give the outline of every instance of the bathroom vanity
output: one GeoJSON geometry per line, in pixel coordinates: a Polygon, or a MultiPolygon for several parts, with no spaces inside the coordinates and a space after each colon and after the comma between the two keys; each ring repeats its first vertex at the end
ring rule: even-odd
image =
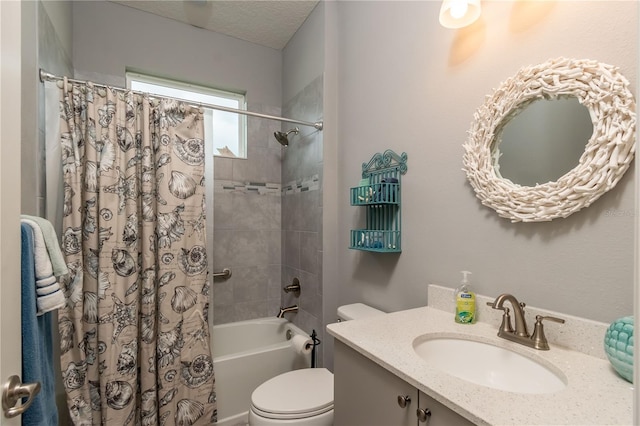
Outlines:
{"type": "MultiPolygon", "coordinates": [[[[549,340],[550,351],[538,350],[497,337],[500,313],[486,307],[479,310],[479,322],[472,325],[455,324],[452,310],[428,306],[365,319],[327,325],[328,332],[335,337],[334,375],[335,391],[335,425],[419,425],[428,418],[428,425],[539,425],[560,424],[583,425],[632,424],[633,385],[620,378],[605,358],[602,348],[605,324],[565,315],[566,324],[549,324],[545,331],[549,340]],[[442,365],[426,360],[423,342],[438,340],[449,342],[463,342],[463,348],[474,348],[464,357],[472,368],[445,371],[447,359],[455,359],[453,350],[443,350],[442,365]],[[486,383],[474,376],[474,370],[484,368],[505,369],[485,376],[503,376],[494,383],[492,378],[486,383]],[[496,350],[498,355],[479,356],[483,345],[496,350]],[[492,367],[484,367],[485,363],[497,358],[499,362],[492,367]],[[511,365],[511,357],[521,359],[524,363],[511,365]],[[547,385],[542,376],[554,379],[547,385]]],[[[429,301],[452,301],[450,289],[429,286],[429,301]]],[[[535,314],[546,315],[551,313],[527,306],[526,317],[531,331],[535,314]]],[[[438,351],[437,346],[429,346],[428,351],[438,351]]]]}
{"type": "Polygon", "coordinates": [[[334,350],[334,424],[355,426],[392,425],[402,426],[426,424],[427,418],[429,426],[465,426],[474,424],[422,392],[417,388],[339,341],[337,341],[334,350]]]}

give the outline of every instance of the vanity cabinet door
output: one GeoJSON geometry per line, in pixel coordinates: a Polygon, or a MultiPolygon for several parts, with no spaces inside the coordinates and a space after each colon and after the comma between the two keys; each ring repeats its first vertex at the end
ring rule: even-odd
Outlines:
{"type": "Polygon", "coordinates": [[[418,394],[417,389],[342,343],[336,340],[334,351],[334,426],[400,426],[417,424],[416,411],[418,407],[418,394]]]}
{"type": "Polygon", "coordinates": [[[428,411],[430,414],[424,422],[420,421],[419,420],[418,425],[439,426],[470,426],[474,424],[447,407],[420,391],[419,392],[419,400],[418,409],[421,410],[428,411]]]}

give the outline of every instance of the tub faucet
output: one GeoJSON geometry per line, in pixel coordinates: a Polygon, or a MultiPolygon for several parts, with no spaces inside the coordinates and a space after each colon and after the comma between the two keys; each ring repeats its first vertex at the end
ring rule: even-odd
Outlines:
{"type": "Polygon", "coordinates": [[[564,319],[548,316],[543,316],[537,315],[533,335],[530,336],[527,330],[527,326],[524,311],[525,304],[519,302],[513,295],[507,294],[502,294],[497,297],[493,303],[487,301],[487,305],[495,309],[504,310],[501,326],[498,331],[498,336],[517,343],[540,350],[549,350],[549,346],[544,331],[542,321],[545,319],[561,323],[565,323],[564,319]],[[512,326],[509,307],[503,307],[504,301],[509,301],[514,311],[515,321],[515,331],[512,326]]]}
{"type": "Polygon", "coordinates": [[[284,314],[288,312],[298,312],[298,306],[296,305],[292,305],[294,306],[286,307],[287,308],[281,307],[279,313],[277,314],[277,318],[284,318],[284,314]]]}

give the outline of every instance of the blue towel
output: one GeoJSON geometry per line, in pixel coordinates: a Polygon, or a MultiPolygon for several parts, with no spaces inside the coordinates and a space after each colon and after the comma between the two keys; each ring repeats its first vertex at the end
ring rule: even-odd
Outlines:
{"type": "Polygon", "coordinates": [[[52,327],[52,312],[37,317],[36,297],[34,243],[33,229],[27,224],[21,223],[22,242],[21,247],[21,279],[22,345],[22,383],[40,382],[42,386],[40,392],[35,398],[32,404],[22,416],[22,426],[58,426],[58,414],[55,399],[55,384],[53,360],[52,327]]]}

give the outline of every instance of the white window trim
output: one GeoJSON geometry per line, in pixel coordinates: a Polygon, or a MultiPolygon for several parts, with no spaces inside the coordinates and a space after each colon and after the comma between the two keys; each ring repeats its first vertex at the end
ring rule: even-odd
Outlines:
{"type": "MultiPolygon", "coordinates": [[[[233,100],[238,102],[238,109],[246,111],[247,106],[245,94],[221,90],[199,85],[138,73],[139,72],[125,71],[127,88],[131,89],[131,80],[190,92],[194,92],[233,100]]],[[[245,114],[238,114],[239,122],[238,136],[239,140],[238,154],[236,158],[243,159],[247,159],[247,120],[245,114]]],[[[215,108],[208,108],[204,106],[205,112],[205,124],[206,128],[212,128],[212,112],[215,108]]],[[[184,97],[175,97],[190,102],[199,103],[198,101],[184,97]]],[[[211,136],[208,146],[213,147],[213,137],[211,136]]],[[[205,132],[205,139],[209,139],[209,132],[205,132]]],[[[215,156],[227,157],[214,153],[215,156]]]]}

